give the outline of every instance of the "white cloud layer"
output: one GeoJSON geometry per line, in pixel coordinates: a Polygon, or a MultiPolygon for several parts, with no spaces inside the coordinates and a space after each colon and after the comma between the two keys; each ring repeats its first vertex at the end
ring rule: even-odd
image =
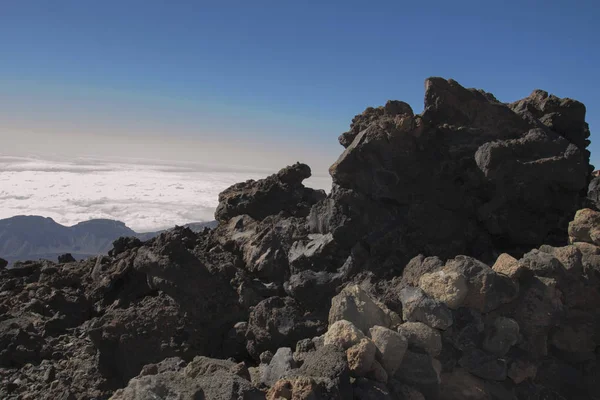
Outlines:
{"type": "MultiPolygon", "coordinates": [[[[18,215],[39,215],[52,218],[59,223],[69,225],[95,218],[107,218],[123,221],[131,228],[139,232],[158,230],[185,223],[212,220],[219,193],[232,184],[250,179],[260,179],[276,171],[249,169],[235,169],[181,162],[159,162],[139,160],[78,159],[68,161],[21,157],[0,157],[0,219],[18,215]]],[[[330,190],[332,180],[328,177],[312,177],[304,183],[315,188],[330,190]]]]}

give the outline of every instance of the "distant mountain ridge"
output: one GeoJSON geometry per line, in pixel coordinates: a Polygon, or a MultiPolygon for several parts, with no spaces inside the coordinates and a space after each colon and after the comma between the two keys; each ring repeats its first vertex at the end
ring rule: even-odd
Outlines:
{"type": "MultiPolygon", "coordinates": [[[[94,219],[82,222],[72,226],[65,226],[58,223],[49,217],[22,215],[0,220],[0,258],[4,258],[11,263],[17,261],[35,259],[47,259],[55,261],[60,254],[71,253],[76,259],[80,259],[107,253],[112,246],[113,241],[122,236],[134,236],[144,240],[148,240],[164,231],[138,233],[128,227],[121,221],[105,219],[94,219]]],[[[207,227],[211,228],[217,225],[215,221],[185,224],[192,230],[198,231],[207,227]]]]}

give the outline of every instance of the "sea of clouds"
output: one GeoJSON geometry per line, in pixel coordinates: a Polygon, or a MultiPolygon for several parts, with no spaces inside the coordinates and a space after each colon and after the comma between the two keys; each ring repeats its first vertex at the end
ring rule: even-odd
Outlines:
{"type": "MultiPolygon", "coordinates": [[[[242,167],[213,166],[186,162],[143,160],[128,160],[85,158],[66,160],[31,157],[16,157],[0,156],[0,219],[20,215],[38,215],[52,218],[57,222],[68,226],[94,218],[105,218],[123,221],[132,229],[138,232],[154,231],[187,223],[213,220],[219,192],[235,183],[251,179],[260,179],[277,171],[242,167]]],[[[313,188],[329,190],[331,186],[331,178],[314,176],[304,183],[313,188]]]]}

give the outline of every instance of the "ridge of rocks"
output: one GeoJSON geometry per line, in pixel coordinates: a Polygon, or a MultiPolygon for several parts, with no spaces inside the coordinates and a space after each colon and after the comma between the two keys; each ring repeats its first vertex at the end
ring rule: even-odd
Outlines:
{"type": "Polygon", "coordinates": [[[179,227],[146,241],[120,238],[109,255],[77,262],[65,256],[57,262],[23,262],[8,270],[0,259],[0,398],[7,399],[272,399],[442,399],[596,399],[600,390],[600,218],[597,186],[590,178],[588,127],[583,104],[536,90],[527,98],[506,105],[484,91],[463,88],[456,81],[430,77],[426,82],[424,113],[416,116],[405,102],[389,101],[384,107],[366,109],[338,139],[346,149],[330,169],[334,184],[329,195],[303,186],[312,171],[300,162],[264,179],[236,184],[221,193],[215,215],[219,226],[199,232],[179,227]]]}

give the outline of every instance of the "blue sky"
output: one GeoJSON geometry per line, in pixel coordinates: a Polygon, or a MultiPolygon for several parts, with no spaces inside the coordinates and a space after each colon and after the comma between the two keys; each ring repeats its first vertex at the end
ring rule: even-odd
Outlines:
{"type": "MultiPolygon", "coordinates": [[[[600,139],[594,140],[600,126],[598,88],[600,9],[599,1],[427,1],[417,2],[385,1],[226,1],[218,2],[151,0],[62,1],[4,0],[0,2],[0,107],[0,136],[20,151],[38,141],[57,143],[37,147],[57,151],[66,146],[70,154],[93,154],[115,138],[140,144],[147,135],[182,144],[162,154],[160,145],[146,156],[174,158],[185,148],[188,159],[195,156],[189,147],[207,145],[203,158],[236,146],[246,165],[278,153],[277,163],[300,160],[318,165],[319,172],[334,161],[341,150],[336,137],[347,128],[353,116],[368,106],[383,105],[388,98],[408,101],[417,112],[423,110],[423,80],[429,76],[452,77],[465,86],[486,89],[502,101],[515,101],[537,88],[585,102],[592,135],[592,161],[600,167],[600,139]]],[[[0,151],[9,154],[10,147],[0,151]]]]}

